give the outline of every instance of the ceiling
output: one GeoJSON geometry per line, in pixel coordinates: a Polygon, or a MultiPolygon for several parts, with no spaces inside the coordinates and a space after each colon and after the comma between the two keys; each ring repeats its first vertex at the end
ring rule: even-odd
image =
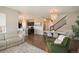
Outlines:
{"type": "Polygon", "coordinates": [[[44,17],[49,15],[49,13],[50,15],[49,10],[53,8],[58,10],[59,13],[66,13],[79,11],[79,7],[77,6],[72,7],[74,6],[8,6],[8,8],[11,8],[16,10],[22,13],[23,14],[27,15],[28,16],[40,17],[44,17]]]}

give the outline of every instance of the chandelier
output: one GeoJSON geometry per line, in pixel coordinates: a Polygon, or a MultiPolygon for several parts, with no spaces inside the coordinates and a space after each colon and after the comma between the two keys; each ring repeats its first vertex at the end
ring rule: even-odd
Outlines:
{"type": "Polygon", "coordinates": [[[51,19],[51,21],[55,21],[57,18],[58,14],[58,10],[53,8],[54,9],[50,9],[51,19]]]}

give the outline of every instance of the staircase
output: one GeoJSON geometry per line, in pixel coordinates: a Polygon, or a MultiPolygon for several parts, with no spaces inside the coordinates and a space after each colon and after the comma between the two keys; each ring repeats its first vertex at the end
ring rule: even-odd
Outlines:
{"type": "Polygon", "coordinates": [[[50,30],[55,30],[55,31],[59,29],[65,25],[66,25],[66,17],[68,16],[65,16],[62,18],[56,23],[54,25],[50,26],[50,30]]]}

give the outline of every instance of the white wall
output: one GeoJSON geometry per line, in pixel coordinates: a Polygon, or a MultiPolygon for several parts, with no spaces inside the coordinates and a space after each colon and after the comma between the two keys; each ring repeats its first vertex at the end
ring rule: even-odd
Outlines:
{"type": "Polygon", "coordinates": [[[0,13],[2,13],[6,14],[6,32],[16,32],[18,28],[18,12],[12,9],[5,7],[0,7],[0,13]]]}

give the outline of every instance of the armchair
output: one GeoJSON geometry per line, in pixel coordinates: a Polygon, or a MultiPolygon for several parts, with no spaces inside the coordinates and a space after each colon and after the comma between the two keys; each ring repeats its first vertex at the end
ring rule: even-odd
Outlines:
{"type": "Polygon", "coordinates": [[[53,38],[47,37],[46,40],[49,52],[52,53],[65,53],[69,52],[70,40],[70,38],[69,37],[65,37],[62,43],[63,44],[56,44],[54,43],[55,39],[56,38],[53,38]]]}

